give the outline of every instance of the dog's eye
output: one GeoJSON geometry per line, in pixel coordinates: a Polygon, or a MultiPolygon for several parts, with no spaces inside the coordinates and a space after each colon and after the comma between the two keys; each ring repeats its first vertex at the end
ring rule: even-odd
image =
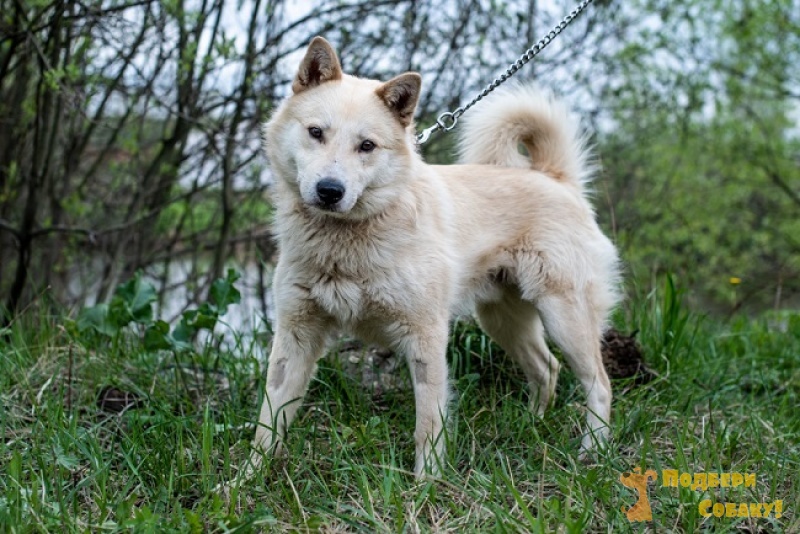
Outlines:
{"type": "Polygon", "coordinates": [[[370,140],[366,140],[361,143],[359,150],[362,152],[371,152],[376,147],[375,143],[370,140]]]}
{"type": "Polygon", "coordinates": [[[322,139],[323,133],[322,129],[318,127],[309,127],[308,129],[309,135],[313,138],[318,139],[322,139]]]}

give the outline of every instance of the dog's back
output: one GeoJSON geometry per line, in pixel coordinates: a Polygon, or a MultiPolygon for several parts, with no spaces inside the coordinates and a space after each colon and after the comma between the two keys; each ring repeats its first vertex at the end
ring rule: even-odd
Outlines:
{"type": "Polygon", "coordinates": [[[476,294],[470,295],[470,287],[465,288],[465,298],[480,301],[485,289],[485,273],[500,273],[502,279],[517,286],[525,299],[531,300],[559,286],[592,293],[593,311],[599,331],[604,328],[610,311],[619,299],[618,289],[619,269],[616,249],[600,230],[586,192],[595,169],[586,136],[579,121],[563,103],[549,94],[527,85],[496,91],[466,114],[459,126],[459,158],[462,165],[436,167],[438,176],[444,179],[449,193],[446,201],[454,210],[453,237],[462,258],[472,263],[468,269],[476,294]]]}

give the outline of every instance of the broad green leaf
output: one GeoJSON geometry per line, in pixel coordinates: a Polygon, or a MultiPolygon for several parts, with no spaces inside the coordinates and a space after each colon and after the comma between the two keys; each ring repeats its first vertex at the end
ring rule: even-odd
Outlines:
{"type": "Polygon", "coordinates": [[[172,341],[169,336],[169,325],[164,321],[158,320],[147,327],[144,337],[144,345],[147,350],[166,350],[172,348],[172,341]]]}
{"type": "Polygon", "coordinates": [[[91,330],[106,336],[111,337],[118,333],[119,329],[109,319],[109,306],[106,304],[97,304],[99,305],[83,308],[79,314],[76,323],[79,332],[84,333],[91,330]]]}
{"type": "Polygon", "coordinates": [[[241,299],[241,293],[233,286],[240,276],[235,270],[229,269],[225,278],[215,280],[212,285],[210,293],[210,301],[217,306],[223,314],[230,304],[238,304],[241,299]]]}
{"type": "Polygon", "coordinates": [[[152,305],[157,299],[157,295],[156,290],[152,283],[143,280],[141,272],[137,272],[133,278],[127,282],[120,285],[116,290],[114,299],[117,299],[122,304],[128,315],[128,322],[133,321],[144,324],[148,323],[152,321],[153,315],[152,305]]]}

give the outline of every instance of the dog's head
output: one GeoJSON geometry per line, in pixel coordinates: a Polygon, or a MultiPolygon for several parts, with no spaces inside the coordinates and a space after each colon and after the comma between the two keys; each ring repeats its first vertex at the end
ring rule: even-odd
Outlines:
{"type": "Polygon", "coordinates": [[[360,79],[343,74],[339,61],[330,43],[317,36],[310,44],[292,85],[293,95],[281,104],[265,127],[265,149],[278,178],[312,210],[339,217],[364,218],[382,211],[398,192],[398,185],[407,178],[414,153],[413,116],[420,92],[421,79],[418,73],[404,73],[386,82],[360,79]]]}

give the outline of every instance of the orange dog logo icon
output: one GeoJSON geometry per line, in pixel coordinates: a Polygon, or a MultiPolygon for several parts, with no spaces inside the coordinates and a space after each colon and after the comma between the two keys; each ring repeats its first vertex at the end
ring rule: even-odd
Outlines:
{"type": "Polygon", "coordinates": [[[657,473],[652,470],[647,470],[643,475],[640,467],[636,467],[633,473],[626,472],[620,475],[620,482],[626,487],[636,490],[638,494],[638,501],[627,511],[623,505],[621,511],[625,513],[630,522],[652,521],[652,512],[647,491],[648,480],[657,480],[657,473]]]}

